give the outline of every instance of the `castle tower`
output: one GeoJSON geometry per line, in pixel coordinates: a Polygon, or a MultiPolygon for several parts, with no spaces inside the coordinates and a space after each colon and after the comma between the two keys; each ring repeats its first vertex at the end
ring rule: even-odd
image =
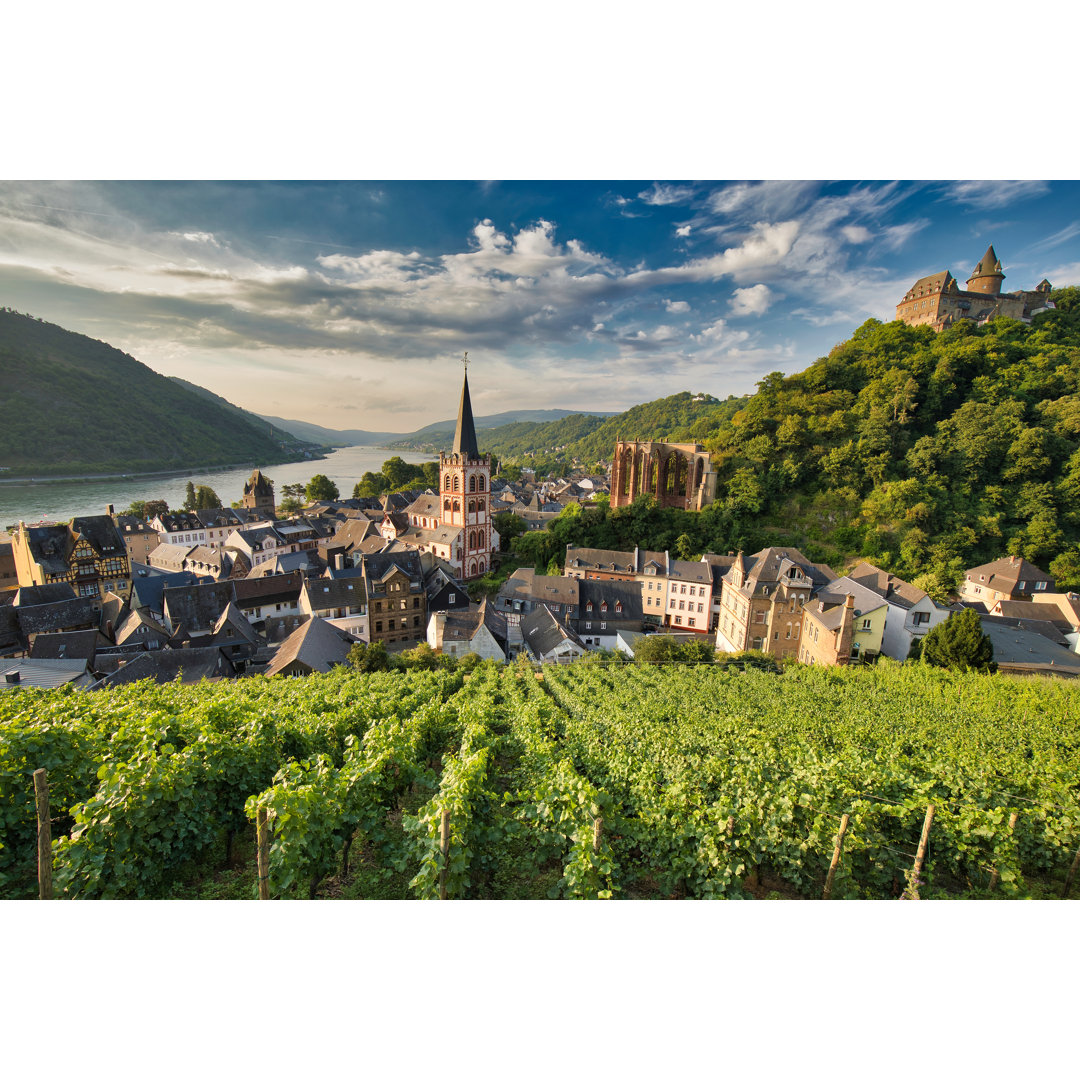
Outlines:
{"type": "Polygon", "coordinates": [[[461,558],[452,560],[461,568],[462,577],[467,580],[481,576],[492,567],[492,525],[490,509],[490,487],[491,465],[490,455],[479,454],[467,377],[467,352],[464,361],[466,368],[452,449],[449,454],[440,453],[440,483],[441,521],[443,525],[462,529],[460,539],[454,550],[460,546],[461,558]]]}
{"type": "Polygon", "coordinates": [[[273,482],[263,475],[257,468],[245,484],[242,499],[243,508],[253,511],[262,518],[272,520],[276,519],[273,482]]]}
{"type": "Polygon", "coordinates": [[[972,292],[984,293],[990,295],[1000,295],[1002,283],[1005,277],[1000,263],[991,244],[983,257],[975,267],[967,283],[967,291],[972,292]]]}

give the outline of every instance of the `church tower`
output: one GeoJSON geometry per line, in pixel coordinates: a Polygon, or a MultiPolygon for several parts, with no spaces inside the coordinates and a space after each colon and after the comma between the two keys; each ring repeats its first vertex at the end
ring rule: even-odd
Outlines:
{"type": "Polygon", "coordinates": [[[1001,265],[991,244],[983,257],[973,270],[972,275],[966,283],[967,291],[972,292],[984,293],[990,295],[1000,295],[1002,283],[1005,277],[1001,265]]]}
{"type": "Polygon", "coordinates": [[[455,553],[460,548],[461,558],[452,560],[461,567],[462,577],[467,580],[481,576],[492,567],[492,525],[490,509],[490,455],[481,455],[478,449],[467,376],[467,352],[464,359],[465,372],[452,450],[449,454],[440,453],[440,483],[441,521],[443,525],[462,529],[460,539],[455,545],[455,553]]]}

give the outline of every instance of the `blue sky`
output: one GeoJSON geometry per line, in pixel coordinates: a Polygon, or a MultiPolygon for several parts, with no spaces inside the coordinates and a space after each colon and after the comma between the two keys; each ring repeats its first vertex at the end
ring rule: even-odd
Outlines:
{"type": "Polygon", "coordinates": [[[470,353],[474,407],[480,415],[518,407],[616,410],[682,390],[724,395],[749,391],[768,371],[800,371],[869,318],[890,319],[897,301],[917,277],[948,267],[963,282],[990,242],[1005,265],[1005,289],[1080,282],[1080,185],[1075,182],[699,182],[642,180],[610,182],[0,182],[0,302],[109,342],[165,374],[189,378],[252,410],[342,427],[405,431],[453,414],[464,349],[470,353]]]}

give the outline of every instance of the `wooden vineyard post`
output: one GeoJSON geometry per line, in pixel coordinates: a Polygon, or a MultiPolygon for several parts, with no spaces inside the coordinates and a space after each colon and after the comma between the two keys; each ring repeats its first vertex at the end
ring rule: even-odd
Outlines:
{"type": "Polygon", "coordinates": [[[1062,895],[1063,899],[1067,898],[1074,879],[1080,866],[1080,846],[1078,848],[1066,880],[1062,895]]]}
{"type": "Polygon", "coordinates": [[[268,870],[268,815],[265,807],[257,810],[257,862],[258,884],[258,896],[261,901],[270,899],[269,893],[268,870]]]}
{"type": "Polygon", "coordinates": [[[442,809],[440,825],[440,849],[442,857],[442,863],[439,880],[439,892],[441,900],[447,900],[447,885],[449,838],[450,814],[447,809],[442,809]]]}
{"type": "Polygon", "coordinates": [[[919,899],[918,887],[919,877],[925,859],[929,833],[934,816],[935,808],[933,804],[928,805],[920,840],[912,870],[910,891],[912,899],[919,899]]]}
{"type": "Polygon", "coordinates": [[[603,827],[603,817],[598,815],[594,822],[593,835],[593,840],[592,844],[594,853],[599,853],[600,849],[603,827]]]}
{"type": "MultiPolygon", "coordinates": [[[[995,864],[992,871],[988,889],[990,892],[996,887],[999,879],[999,870],[995,864]]],[[[1018,819],[1018,812],[1014,811],[1011,815],[1008,824],[1008,832],[1012,834],[1018,819]]]]}
{"type": "Polygon", "coordinates": [[[839,829],[836,839],[834,850],[824,888],[823,899],[830,899],[834,877],[840,859],[843,840],[849,823],[849,815],[846,813],[842,815],[839,829]]]}
{"type": "Polygon", "coordinates": [[[38,769],[33,773],[37,818],[37,839],[39,899],[46,900],[53,899],[52,869],[51,826],[47,769],[38,769]]]}

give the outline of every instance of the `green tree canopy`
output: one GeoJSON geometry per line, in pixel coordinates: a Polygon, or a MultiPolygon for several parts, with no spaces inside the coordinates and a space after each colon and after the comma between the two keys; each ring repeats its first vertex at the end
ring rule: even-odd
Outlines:
{"type": "Polygon", "coordinates": [[[333,501],[339,498],[339,490],[336,484],[323,474],[315,474],[307,484],[305,490],[305,496],[309,502],[318,501],[333,501]]]}
{"type": "Polygon", "coordinates": [[[989,637],[983,633],[978,613],[974,609],[966,608],[930,630],[923,640],[921,655],[923,662],[935,666],[964,671],[995,672],[998,666],[993,662],[993,646],[989,637]]]}

